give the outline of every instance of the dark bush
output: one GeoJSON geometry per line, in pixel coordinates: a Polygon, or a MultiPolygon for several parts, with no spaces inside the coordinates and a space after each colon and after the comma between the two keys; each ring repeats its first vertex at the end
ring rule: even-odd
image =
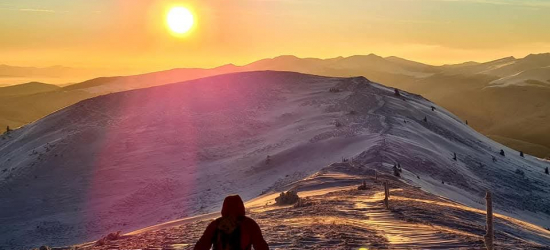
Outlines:
{"type": "Polygon", "coordinates": [[[294,204],[300,200],[299,196],[298,196],[296,191],[291,190],[287,192],[282,192],[275,200],[277,205],[290,205],[294,204]]]}
{"type": "Polygon", "coordinates": [[[293,208],[309,207],[310,206],[314,205],[314,203],[308,199],[304,199],[300,198],[293,206],[293,208]]]}
{"type": "Polygon", "coordinates": [[[395,88],[394,91],[395,96],[399,96],[397,97],[401,96],[399,89],[395,88]]]}
{"type": "Polygon", "coordinates": [[[117,231],[116,233],[110,233],[106,236],[102,238],[97,241],[96,240],[95,246],[101,246],[105,245],[109,243],[109,241],[114,241],[120,239],[121,233],[121,231],[117,231]]]}
{"type": "Polygon", "coordinates": [[[113,241],[111,240],[116,240],[120,239],[120,237],[121,231],[117,231],[116,233],[110,233],[106,236],[107,240],[113,241]]]}
{"type": "Polygon", "coordinates": [[[360,186],[358,186],[358,190],[367,190],[368,189],[365,181],[364,180],[360,186]]]}
{"type": "Polygon", "coordinates": [[[520,169],[516,169],[515,173],[519,175],[524,176],[525,175],[524,171],[520,169]]]}

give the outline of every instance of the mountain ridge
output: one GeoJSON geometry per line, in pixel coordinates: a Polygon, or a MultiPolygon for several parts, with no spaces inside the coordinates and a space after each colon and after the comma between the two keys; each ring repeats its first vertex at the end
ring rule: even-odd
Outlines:
{"type": "Polygon", "coordinates": [[[4,126],[17,127],[44,116],[50,112],[75,103],[80,100],[114,92],[143,88],[228,73],[261,70],[275,70],[292,71],[309,74],[341,77],[364,76],[376,82],[382,82],[390,86],[421,94],[449,109],[469,121],[472,126],[483,133],[494,135],[502,142],[507,143],[514,141],[513,145],[519,150],[529,152],[541,157],[550,157],[550,151],[543,148],[550,148],[550,136],[545,134],[537,135],[530,134],[523,129],[531,124],[544,124],[544,117],[550,116],[548,109],[541,108],[540,103],[546,95],[550,96],[550,68],[537,66],[547,63],[530,63],[535,58],[546,58],[545,54],[517,59],[512,57],[503,58],[489,62],[448,66],[428,66],[395,57],[382,57],[372,54],[360,56],[328,58],[329,59],[301,58],[289,55],[265,59],[242,66],[236,66],[231,64],[209,69],[190,69],[180,68],[138,75],[107,78],[97,78],[80,83],[67,86],[57,91],[42,93],[33,96],[23,95],[1,100],[5,105],[0,107],[0,127],[4,126]],[[511,117],[496,105],[498,103],[520,110],[515,117],[511,117]],[[494,130],[505,123],[510,123],[509,128],[494,130]],[[536,98],[531,98],[521,92],[533,93],[536,98]],[[525,122],[517,124],[516,120],[525,122]],[[521,98],[514,98],[513,94],[521,98]]]}
{"type": "Polygon", "coordinates": [[[550,218],[545,190],[550,184],[550,178],[542,172],[549,164],[529,155],[520,157],[518,152],[490,140],[463,123],[461,119],[423,97],[403,91],[397,97],[393,89],[370,81],[363,77],[341,78],[307,75],[293,72],[258,71],[234,73],[177,83],[104,95],[82,101],[5,135],[0,142],[0,198],[8,202],[0,204],[0,212],[8,227],[21,229],[0,232],[0,246],[31,246],[40,243],[74,244],[99,238],[102,234],[115,230],[131,231],[161,222],[217,210],[227,193],[239,193],[248,201],[263,192],[277,193],[289,183],[300,180],[341,159],[351,159],[365,169],[373,169],[391,175],[393,163],[403,166],[402,179],[429,192],[475,208],[482,207],[482,193],[489,188],[495,195],[495,209],[501,213],[542,226],[549,226],[550,218]],[[499,150],[504,150],[507,156],[499,156],[499,150]],[[524,173],[519,179],[518,169],[524,173]]]}

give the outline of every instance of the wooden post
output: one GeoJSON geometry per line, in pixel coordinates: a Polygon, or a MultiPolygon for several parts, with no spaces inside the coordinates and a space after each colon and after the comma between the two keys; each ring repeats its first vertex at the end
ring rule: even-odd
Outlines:
{"type": "Polygon", "coordinates": [[[493,224],[493,219],[492,202],[492,198],[491,193],[487,190],[486,197],[487,216],[486,223],[487,223],[486,228],[486,234],[484,237],[487,250],[493,250],[494,248],[493,243],[494,239],[493,224]]]}
{"type": "Polygon", "coordinates": [[[386,209],[389,209],[389,190],[387,181],[384,182],[384,187],[385,195],[384,202],[386,209]]]}

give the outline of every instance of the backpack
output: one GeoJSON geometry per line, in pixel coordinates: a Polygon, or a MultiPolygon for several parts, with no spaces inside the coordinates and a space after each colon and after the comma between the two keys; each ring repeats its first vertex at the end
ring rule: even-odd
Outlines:
{"type": "Polygon", "coordinates": [[[241,241],[241,224],[244,217],[235,217],[230,216],[226,217],[222,217],[217,219],[217,227],[214,233],[212,240],[213,250],[242,250],[241,241]]]}

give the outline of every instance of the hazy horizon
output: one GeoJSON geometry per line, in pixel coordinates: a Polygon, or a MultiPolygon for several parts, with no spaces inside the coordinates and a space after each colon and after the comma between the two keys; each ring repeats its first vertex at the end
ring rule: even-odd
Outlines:
{"type": "Polygon", "coordinates": [[[202,1],[185,1],[159,0],[128,3],[121,0],[91,2],[52,0],[38,2],[29,0],[13,1],[0,0],[0,13],[5,21],[0,24],[0,32],[9,35],[0,40],[0,52],[3,56],[1,64],[31,67],[43,67],[61,65],[79,68],[105,68],[111,70],[131,69],[137,72],[147,72],[170,68],[210,68],[229,63],[242,65],[264,58],[271,58],[280,55],[295,55],[299,57],[329,58],[371,53],[383,56],[396,56],[432,65],[453,64],[468,61],[488,61],[508,56],[523,57],[527,55],[550,51],[549,16],[550,4],[544,1],[494,0],[490,1],[474,0],[463,1],[431,0],[410,1],[402,0],[349,1],[345,4],[328,1],[246,0],[227,2],[218,0],[202,1]],[[194,22],[192,30],[183,36],[174,36],[164,24],[167,10],[179,4],[193,12],[194,22]]]}
{"type": "Polygon", "coordinates": [[[324,60],[328,60],[338,58],[346,58],[356,56],[367,56],[372,55],[379,56],[383,58],[395,57],[437,67],[448,65],[456,65],[466,63],[484,63],[499,60],[504,58],[513,57],[517,59],[523,58],[529,55],[538,54],[548,54],[549,52],[543,52],[539,53],[530,53],[521,57],[509,55],[491,59],[486,61],[477,61],[471,60],[454,63],[444,64],[431,64],[427,62],[419,61],[404,57],[395,55],[384,56],[373,53],[368,53],[345,56],[340,56],[324,58],[312,57],[302,57],[294,55],[282,55],[266,58],[259,58],[252,61],[241,64],[230,62],[210,67],[171,67],[146,70],[142,69],[118,69],[96,68],[84,68],[72,67],[68,65],[34,66],[12,65],[0,63],[0,67],[3,66],[21,68],[50,69],[58,68],[68,70],[79,70],[79,75],[66,77],[65,76],[49,77],[39,76],[35,77],[31,76],[5,76],[0,75],[0,87],[13,86],[33,82],[38,82],[62,86],[69,85],[77,83],[99,77],[103,77],[124,76],[144,74],[174,69],[188,68],[191,69],[212,69],[229,65],[233,65],[237,67],[242,67],[262,60],[279,58],[280,57],[295,57],[301,59],[307,59],[311,58],[324,60]]]}

